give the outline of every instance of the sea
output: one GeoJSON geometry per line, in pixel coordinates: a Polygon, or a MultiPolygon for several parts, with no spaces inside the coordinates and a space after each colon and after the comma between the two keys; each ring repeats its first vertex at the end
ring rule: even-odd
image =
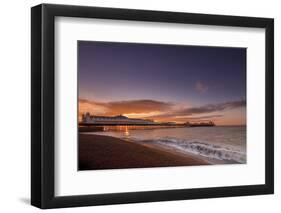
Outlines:
{"type": "Polygon", "coordinates": [[[124,126],[117,128],[105,128],[104,131],[88,133],[90,134],[110,136],[122,139],[130,142],[151,145],[157,145],[169,150],[189,154],[194,154],[198,157],[208,161],[212,164],[216,162],[225,163],[237,163],[242,164],[246,163],[246,126],[225,126],[203,127],[155,128],[135,128],[128,126],[124,126]]]}

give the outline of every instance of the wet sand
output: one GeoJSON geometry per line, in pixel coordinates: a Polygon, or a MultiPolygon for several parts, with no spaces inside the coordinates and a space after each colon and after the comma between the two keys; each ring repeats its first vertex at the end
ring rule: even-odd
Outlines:
{"type": "Polygon", "coordinates": [[[95,135],[85,134],[79,134],[79,170],[113,169],[132,168],[142,168],[157,167],[178,166],[205,165],[210,164],[203,160],[199,159],[192,155],[183,154],[169,151],[159,148],[151,146],[147,146],[127,141],[112,137],[106,136],[95,135]]]}

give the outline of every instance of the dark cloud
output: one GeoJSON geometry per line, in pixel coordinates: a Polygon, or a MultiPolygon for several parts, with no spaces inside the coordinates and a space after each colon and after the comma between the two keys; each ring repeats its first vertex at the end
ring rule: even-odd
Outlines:
{"type": "Polygon", "coordinates": [[[195,88],[195,89],[201,93],[204,93],[209,89],[208,86],[204,84],[200,81],[198,81],[197,83],[196,81],[195,88]]]}
{"type": "Polygon", "coordinates": [[[214,115],[200,116],[188,116],[187,118],[190,120],[201,120],[205,119],[218,118],[223,117],[224,116],[220,114],[216,114],[214,115]]]}
{"type": "MultiPolygon", "coordinates": [[[[195,117],[192,117],[190,116],[197,115],[208,113],[219,112],[232,109],[246,106],[246,102],[245,100],[241,100],[239,101],[233,101],[220,103],[214,104],[209,104],[198,107],[185,108],[183,109],[170,112],[155,116],[150,116],[149,118],[155,119],[168,118],[173,118],[177,117],[177,121],[179,118],[180,117],[184,117],[185,119],[190,118],[190,119],[194,118],[195,120],[195,117]]],[[[201,117],[197,117],[197,119],[204,119],[203,117],[207,118],[206,116],[201,116],[201,117]]],[[[213,115],[209,115],[207,116],[211,116],[213,115]]]]}
{"type": "Polygon", "coordinates": [[[184,109],[175,113],[178,115],[189,115],[196,114],[209,113],[214,112],[227,110],[237,108],[246,106],[246,101],[244,100],[240,100],[242,101],[237,101],[227,102],[215,104],[210,104],[199,107],[195,107],[184,109]]]}
{"type": "MultiPolygon", "coordinates": [[[[212,119],[210,120],[215,120],[224,116],[220,114],[214,114],[214,115],[198,116],[186,116],[170,117],[170,119],[175,120],[178,122],[195,121],[201,121],[208,120],[212,119]]],[[[158,119],[160,119],[161,121],[160,115],[158,119]]]]}
{"type": "Polygon", "coordinates": [[[102,107],[105,109],[104,114],[113,115],[121,114],[136,113],[146,113],[158,111],[166,111],[170,109],[173,105],[174,104],[166,102],[151,100],[145,100],[147,99],[141,100],[132,100],[126,101],[106,102],[98,102],[85,99],[79,99],[79,103],[80,105],[87,104],[94,107],[102,107]]]}

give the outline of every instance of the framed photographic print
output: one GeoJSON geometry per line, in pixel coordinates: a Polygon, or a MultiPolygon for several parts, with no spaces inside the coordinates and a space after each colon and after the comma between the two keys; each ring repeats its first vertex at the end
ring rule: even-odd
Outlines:
{"type": "Polygon", "coordinates": [[[32,82],[31,199],[32,205],[42,208],[52,208],[190,199],[265,194],[274,193],[274,20],[269,18],[261,18],[137,10],[43,4],[31,8],[32,82]]]}

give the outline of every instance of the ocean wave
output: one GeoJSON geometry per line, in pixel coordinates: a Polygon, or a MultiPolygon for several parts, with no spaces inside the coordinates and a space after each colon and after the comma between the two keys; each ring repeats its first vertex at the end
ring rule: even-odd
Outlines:
{"type": "Polygon", "coordinates": [[[181,140],[173,138],[167,138],[163,139],[159,139],[151,141],[152,142],[157,144],[161,144],[167,146],[171,148],[174,148],[184,152],[190,152],[196,154],[206,157],[221,160],[233,161],[239,163],[246,163],[246,154],[243,152],[236,150],[232,148],[219,146],[220,145],[213,145],[205,142],[191,141],[181,140]]]}

